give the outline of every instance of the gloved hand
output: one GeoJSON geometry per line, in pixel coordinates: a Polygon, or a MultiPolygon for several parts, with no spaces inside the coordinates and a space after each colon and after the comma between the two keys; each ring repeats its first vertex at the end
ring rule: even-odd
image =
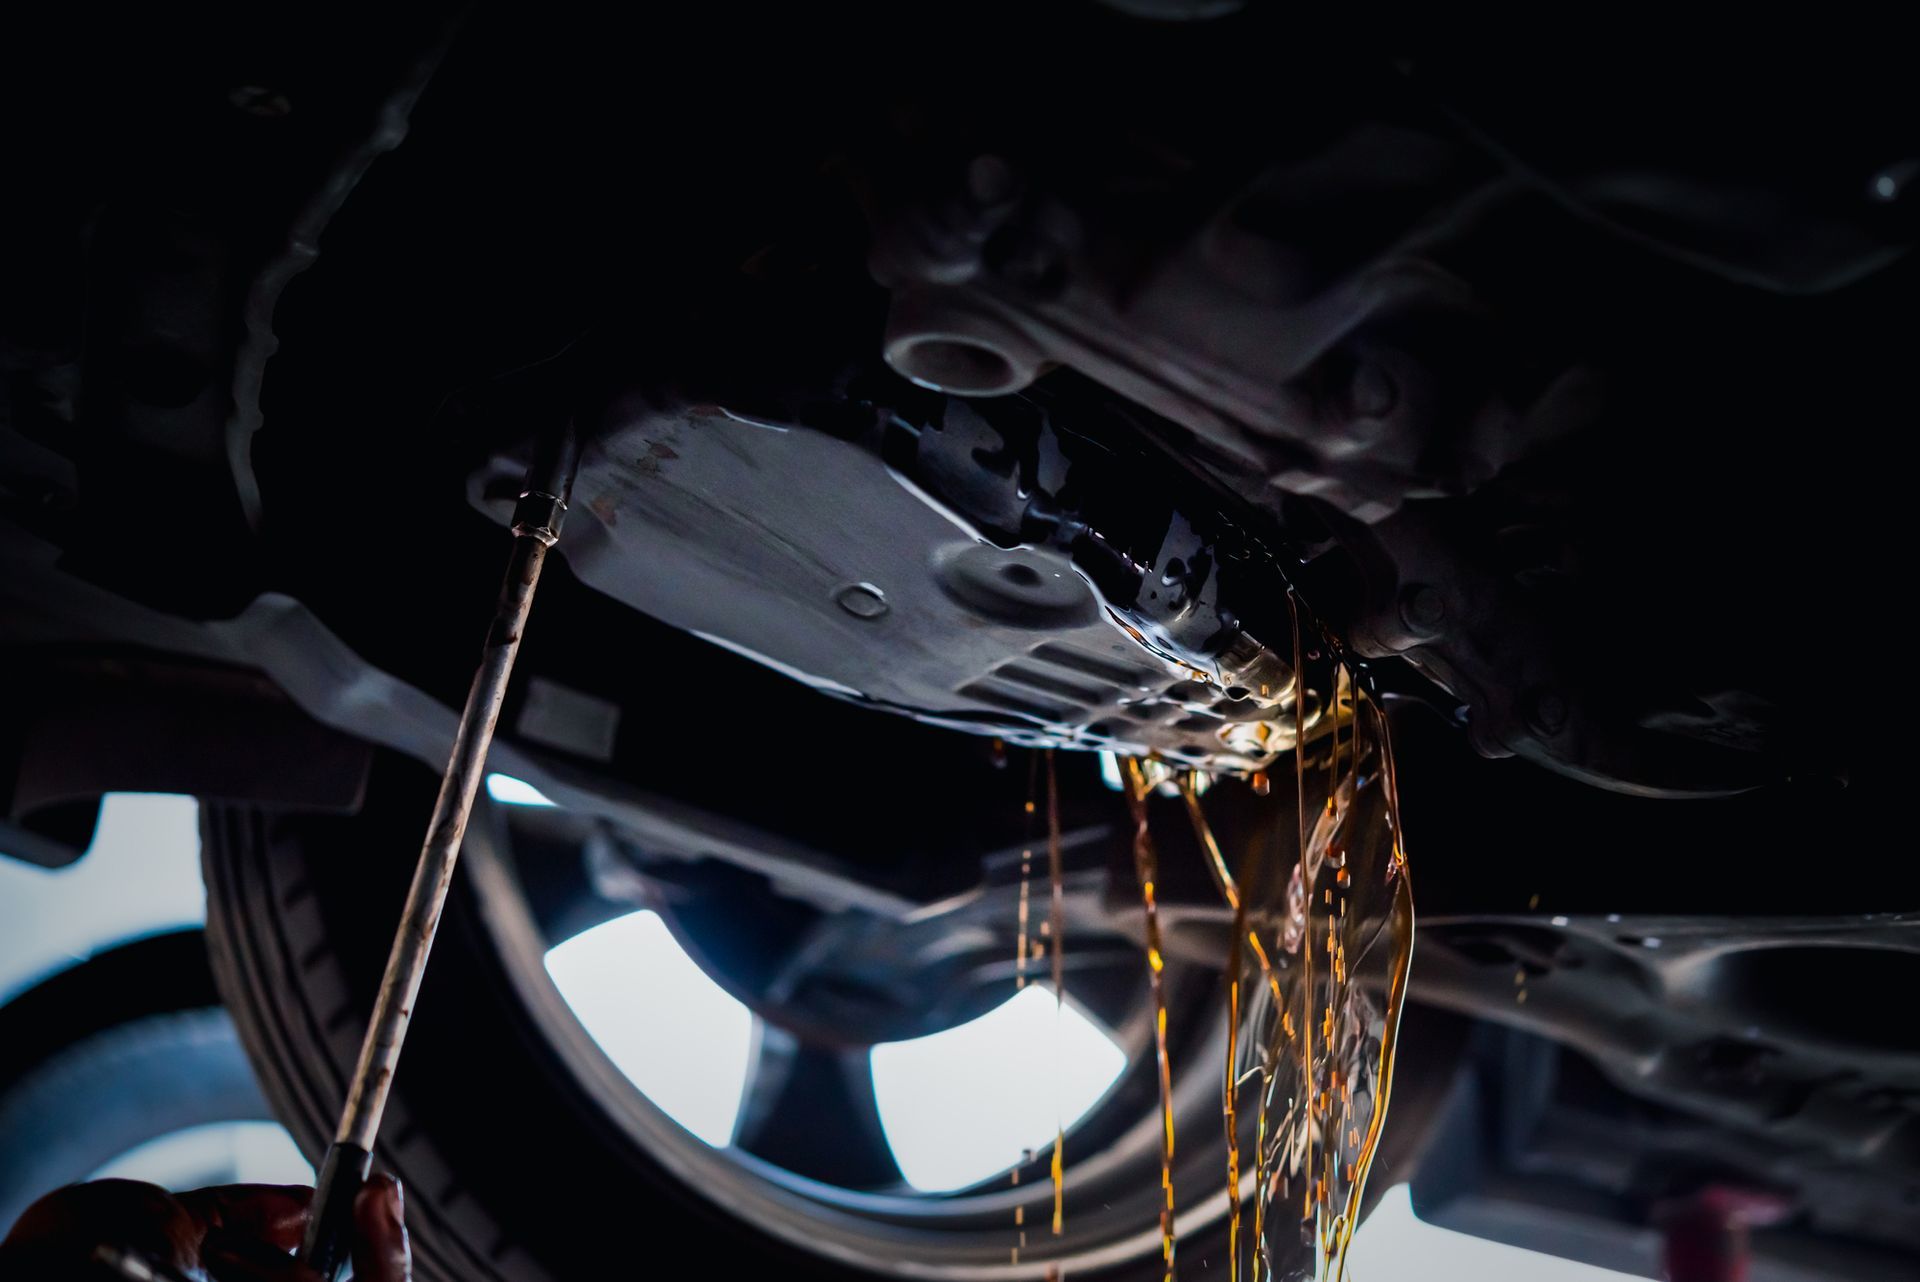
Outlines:
{"type": "MultiPolygon", "coordinates": [[[[293,1257],[304,1231],[312,1189],[258,1185],[218,1186],[175,1195],[153,1185],[121,1180],[105,1180],[63,1188],[31,1205],[0,1245],[0,1277],[12,1282],[72,1282],[113,1276],[93,1256],[102,1244],[162,1262],[190,1278],[209,1278],[216,1282],[320,1282],[293,1257]]],[[[410,1257],[400,1185],[389,1176],[375,1176],[355,1199],[354,1275],[358,1282],[410,1282],[410,1257]]]]}

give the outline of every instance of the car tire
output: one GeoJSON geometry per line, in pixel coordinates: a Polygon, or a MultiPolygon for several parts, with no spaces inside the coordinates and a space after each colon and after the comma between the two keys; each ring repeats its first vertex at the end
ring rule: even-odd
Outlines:
{"type": "Polygon", "coordinates": [[[0,1009],[0,1163],[0,1229],[10,1225],[32,1202],[55,1188],[86,1179],[110,1161],[154,1139],[193,1127],[226,1122],[271,1122],[274,1118],[228,1015],[219,1007],[197,931],[121,947],[55,976],[0,1009]]]}

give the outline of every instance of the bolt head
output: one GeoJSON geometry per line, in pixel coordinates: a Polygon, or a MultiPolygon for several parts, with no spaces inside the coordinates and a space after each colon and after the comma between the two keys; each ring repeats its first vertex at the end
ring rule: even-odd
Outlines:
{"type": "Polygon", "coordinates": [[[1434,636],[1446,621],[1447,607],[1445,598],[1439,589],[1429,584],[1414,583],[1406,586],[1400,594],[1399,606],[1402,621],[1409,631],[1422,636],[1434,636]]]}
{"type": "Polygon", "coordinates": [[[1530,725],[1535,731],[1543,735],[1556,735],[1566,728],[1569,716],[1569,707],[1564,695],[1551,689],[1539,688],[1530,693],[1527,700],[1527,718],[1530,725]]]}
{"type": "Polygon", "coordinates": [[[836,592],[834,599],[841,609],[856,618],[865,621],[875,621],[891,611],[883,591],[875,585],[863,582],[844,586],[836,592]]]}
{"type": "Polygon", "coordinates": [[[980,208],[990,208],[1013,199],[1019,189],[1019,180],[1010,164],[998,155],[984,154],[975,158],[967,167],[966,180],[968,197],[980,208]]]}
{"type": "Polygon", "coordinates": [[[1351,412],[1358,418],[1378,419],[1389,416],[1400,398],[1398,384],[1391,374],[1377,361],[1361,358],[1354,367],[1349,394],[1351,412]]]}
{"type": "Polygon", "coordinates": [[[1868,183],[1868,195],[1874,202],[1885,205],[1893,205],[1901,202],[1910,195],[1916,178],[1920,178],[1920,160],[1909,158],[1889,164],[1871,176],[1868,183]]]}

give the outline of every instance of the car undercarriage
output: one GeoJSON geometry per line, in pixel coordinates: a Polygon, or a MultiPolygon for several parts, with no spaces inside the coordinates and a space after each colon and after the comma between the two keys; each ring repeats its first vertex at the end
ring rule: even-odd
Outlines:
{"type": "MultiPolygon", "coordinates": [[[[480,816],[445,977],[430,975],[386,1161],[420,1189],[428,1277],[568,1278],[610,1258],[618,1233],[563,1235],[529,1167],[568,1165],[613,1226],[644,1186],[790,1270],[923,1277],[1151,1276],[1154,1088],[1129,813],[1098,764],[1136,758],[1201,787],[1235,869],[1339,787],[1314,782],[1353,748],[1358,688],[1391,729],[1419,918],[1393,1116],[1372,1184],[1407,1181],[1424,1218],[1575,1258],[1650,1274],[1663,1214],[1719,1189],[1777,1198],[1788,1209],[1754,1236],[1754,1278],[1898,1278],[1920,1260],[1920,1037],[1904,1007],[1920,966],[1920,886],[1900,851],[1905,780],[1875,618],[1907,534],[1894,432],[1913,420],[1915,141],[1897,41],[1857,30],[1721,45],[1722,33],[1505,28],[1498,40],[1419,15],[1137,1],[1111,4],[677,8],[641,16],[374,9],[8,18],[13,226],[1,251],[0,794],[11,850],[51,866],[76,858],[103,792],[181,792],[204,801],[215,972],[276,1108],[310,1153],[325,1144],[436,771],[445,761],[522,473],[543,434],[570,425],[583,444],[570,512],[488,766],[558,804],[480,816]],[[864,1048],[957,1027],[1007,998],[1038,760],[1058,773],[1067,985],[1134,1064],[1074,1141],[1072,1236],[1006,1263],[1007,1190],[915,1199],[875,1135],[864,1048]],[[608,1095],[529,985],[541,948],[639,906],[658,911],[703,969],[770,1029],[730,1159],[691,1149],[608,1095]],[[486,1053],[497,1082],[460,1081],[465,1057],[486,1053]]],[[[1220,968],[1237,932],[1176,802],[1154,797],[1180,1117],[1196,1137],[1178,1174],[1184,1206],[1218,1199],[1220,968]]]]}

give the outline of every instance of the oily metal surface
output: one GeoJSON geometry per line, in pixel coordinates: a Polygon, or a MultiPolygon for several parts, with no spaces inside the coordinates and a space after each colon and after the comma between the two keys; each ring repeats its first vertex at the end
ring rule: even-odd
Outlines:
{"type": "MultiPolygon", "coordinates": [[[[1198,611],[1172,576],[1208,542],[1176,515],[1152,554],[1131,565],[1136,600],[1116,601],[1096,586],[1077,547],[989,539],[960,503],[950,503],[890,463],[877,436],[851,440],[787,423],[748,418],[709,404],[618,406],[585,451],[566,557],[579,579],[620,601],[834,695],[1020,743],[1151,754],[1218,769],[1258,769],[1292,742],[1291,673],[1284,661],[1219,621],[1196,626],[1199,638],[1224,637],[1210,655],[1174,635],[1198,611]]],[[[1001,439],[963,410],[923,436],[947,439],[971,428],[985,446],[1001,439]]],[[[661,673],[662,681],[699,681],[697,673],[661,673]]],[[[727,708],[726,690],[713,690],[715,710],[727,708]]],[[[751,735],[751,717],[741,717],[743,741],[751,735]]]]}

